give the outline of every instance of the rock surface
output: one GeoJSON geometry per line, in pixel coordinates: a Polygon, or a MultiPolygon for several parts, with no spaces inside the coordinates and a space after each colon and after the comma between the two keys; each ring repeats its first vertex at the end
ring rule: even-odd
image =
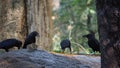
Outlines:
{"type": "Polygon", "coordinates": [[[94,58],[86,56],[76,55],[71,55],[59,54],[55,54],[49,53],[45,51],[41,50],[30,51],[22,49],[21,50],[15,51],[11,51],[7,53],[4,53],[0,55],[0,68],[100,68],[100,59],[99,57],[95,58],[94,56],[94,58]],[[97,65],[99,66],[96,67],[96,65],[97,65]],[[94,65],[95,65],[95,66],[91,66],[94,65]]]}

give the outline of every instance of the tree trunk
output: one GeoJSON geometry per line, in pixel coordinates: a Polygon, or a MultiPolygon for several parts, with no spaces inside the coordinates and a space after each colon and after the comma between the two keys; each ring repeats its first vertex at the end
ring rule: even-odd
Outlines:
{"type": "Polygon", "coordinates": [[[26,0],[26,4],[27,8],[26,11],[27,15],[27,19],[26,17],[27,21],[28,31],[29,33],[33,31],[38,31],[40,35],[40,38],[37,39],[37,45],[39,45],[38,48],[46,50],[50,50],[50,47],[52,40],[51,41],[52,37],[51,39],[52,34],[51,29],[52,31],[51,15],[51,9],[50,11],[51,7],[51,4],[52,0],[26,0]]]}
{"type": "Polygon", "coordinates": [[[24,38],[25,38],[27,34],[33,31],[34,31],[34,30],[39,32],[40,36],[41,37],[37,38],[37,44],[40,49],[49,50],[50,48],[50,46],[52,42],[52,33],[51,29],[52,30],[51,13],[51,4],[52,0],[0,0],[0,25],[1,23],[0,28],[0,41],[8,38],[16,38],[22,40],[24,43],[24,38]]]}
{"type": "Polygon", "coordinates": [[[97,11],[98,23],[98,27],[100,39],[101,47],[101,68],[120,68],[120,44],[119,46],[120,42],[120,6],[119,8],[120,4],[120,1],[118,0],[96,0],[97,11]]]}
{"type": "Polygon", "coordinates": [[[25,21],[24,16],[25,18],[24,9],[24,0],[0,0],[0,25],[1,23],[0,28],[0,41],[5,39],[12,38],[16,38],[22,40],[25,38],[26,32],[25,21]]]}

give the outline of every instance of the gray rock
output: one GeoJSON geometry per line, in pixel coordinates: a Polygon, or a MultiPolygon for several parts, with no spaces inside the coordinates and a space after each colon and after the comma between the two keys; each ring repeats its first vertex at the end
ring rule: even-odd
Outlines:
{"type": "Polygon", "coordinates": [[[33,52],[29,52],[26,48],[26,50],[23,49],[16,51],[11,51],[7,53],[4,53],[0,55],[0,68],[92,68],[89,66],[81,63],[80,60],[75,59],[74,57],[66,56],[58,54],[52,54],[42,50],[34,50],[33,52]]]}

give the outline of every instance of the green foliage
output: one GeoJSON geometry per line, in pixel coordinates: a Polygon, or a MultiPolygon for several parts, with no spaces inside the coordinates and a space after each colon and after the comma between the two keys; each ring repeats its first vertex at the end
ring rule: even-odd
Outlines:
{"type": "Polygon", "coordinates": [[[55,52],[55,49],[60,52],[61,52],[60,45],[60,41],[66,38],[69,38],[71,40],[72,44],[72,49],[74,53],[84,53],[88,54],[91,53],[91,49],[89,47],[87,43],[87,39],[82,37],[84,35],[89,33],[89,29],[95,32],[98,39],[97,28],[97,23],[95,7],[95,1],[93,0],[61,0],[60,3],[60,8],[57,10],[53,11],[53,15],[57,18],[54,21],[54,35],[53,39],[55,39],[56,35],[58,36],[56,37],[60,39],[58,40],[53,40],[53,49],[55,52]],[[90,24],[88,24],[88,15],[90,15],[90,24]],[[88,28],[88,25],[90,25],[90,28],[88,28]],[[54,48],[55,47],[57,48],[54,48]]]}

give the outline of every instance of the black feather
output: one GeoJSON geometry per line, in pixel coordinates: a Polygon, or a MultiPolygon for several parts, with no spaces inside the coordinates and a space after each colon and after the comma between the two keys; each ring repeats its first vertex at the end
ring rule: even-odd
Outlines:
{"type": "Polygon", "coordinates": [[[63,50],[63,53],[65,49],[68,48],[70,49],[70,53],[71,51],[71,43],[69,39],[64,39],[66,40],[62,40],[60,44],[61,45],[61,49],[63,50]]]}
{"type": "Polygon", "coordinates": [[[23,48],[27,48],[27,45],[31,44],[36,42],[36,36],[38,36],[40,34],[36,31],[34,31],[30,33],[26,38],[24,43],[23,48]]]}
{"type": "Polygon", "coordinates": [[[82,36],[85,37],[88,39],[88,44],[90,48],[92,48],[93,51],[96,52],[94,51],[99,51],[100,53],[100,45],[98,41],[93,34],[89,34],[82,36]]]}
{"type": "Polygon", "coordinates": [[[5,49],[7,53],[9,50],[7,49],[14,47],[18,47],[19,50],[22,45],[22,42],[19,40],[12,38],[14,39],[7,39],[0,42],[0,49],[5,49]]]}

